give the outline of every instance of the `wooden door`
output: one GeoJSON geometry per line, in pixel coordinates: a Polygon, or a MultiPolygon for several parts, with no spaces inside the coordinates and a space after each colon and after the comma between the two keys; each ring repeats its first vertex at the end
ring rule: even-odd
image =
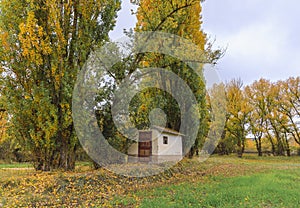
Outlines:
{"type": "Polygon", "coordinates": [[[148,132],[139,132],[139,139],[138,152],[138,156],[141,157],[150,157],[152,154],[152,132],[150,131],[148,132]]]}

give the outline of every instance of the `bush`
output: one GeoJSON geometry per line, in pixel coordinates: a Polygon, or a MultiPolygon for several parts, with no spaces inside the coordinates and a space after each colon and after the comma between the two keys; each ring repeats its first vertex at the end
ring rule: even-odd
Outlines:
{"type": "Polygon", "coordinates": [[[13,161],[14,157],[13,158],[13,153],[10,147],[10,142],[7,140],[5,140],[0,143],[0,160],[2,160],[6,162],[10,162],[13,161]]]}
{"type": "Polygon", "coordinates": [[[300,156],[300,148],[297,148],[297,155],[300,156]]]}

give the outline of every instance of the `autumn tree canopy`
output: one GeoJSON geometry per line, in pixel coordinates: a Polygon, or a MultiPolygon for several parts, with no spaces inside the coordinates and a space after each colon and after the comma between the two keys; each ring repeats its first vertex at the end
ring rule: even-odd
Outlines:
{"type": "Polygon", "coordinates": [[[70,0],[66,1],[44,0],[3,0],[0,4],[1,13],[0,18],[0,41],[1,79],[3,86],[3,94],[7,99],[7,111],[11,116],[9,133],[19,140],[22,146],[30,151],[35,162],[35,169],[48,170],[55,168],[74,169],[75,161],[75,151],[77,147],[77,140],[75,135],[71,113],[71,106],[72,92],[77,73],[84,63],[93,47],[99,45],[108,40],[108,33],[113,27],[115,23],[116,13],[120,6],[120,2],[113,0],[70,0]]]}
{"type": "MultiPolygon", "coordinates": [[[[190,40],[209,58],[200,63],[201,73],[203,64],[217,59],[216,54],[213,54],[207,46],[208,44],[206,36],[201,27],[202,23],[201,18],[201,13],[202,9],[200,0],[181,1],[177,0],[165,1],[141,0],[137,12],[137,23],[134,31],[160,31],[177,35],[190,40]]],[[[143,67],[154,67],[163,68],[171,71],[186,82],[196,97],[200,111],[198,119],[201,123],[197,138],[190,152],[191,157],[196,152],[203,142],[208,130],[208,113],[205,98],[206,94],[204,78],[200,77],[194,72],[183,62],[167,55],[161,54],[148,53],[143,58],[141,63],[143,67]]],[[[167,80],[163,73],[158,75],[157,85],[163,86],[163,90],[158,91],[154,89],[148,91],[140,94],[139,99],[141,105],[136,108],[135,115],[144,119],[137,120],[137,124],[142,127],[149,125],[148,115],[151,110],[158,107],[162,109],[166,113],[167,119],[167,127],[177,130],[180,128],[180,110],[178,105],[174,99],[164,89],[169,88],[169,92],[177,87],[178,83],[167,80]]]]}
{"type": "MultiPolygon", "coordinates": [[[[299,121],[300,101],[299,97],[300,93],[300,81],[299,77],[291,77],[290,79],[273,82],[263,78],[253,82],[253,83],[244,87],[235,80],[230,81],[225,88],[227,101],[227,113],[226,126],[222,137],[216,151],[222,154],[228,150],[231,152],[237,152],[240,157],[245,149],[245,139],[252,139],[259,155],[262,157],[264,148],[267,148],[274,155],[285,155],[290,156],[292,150],[290,144],[294,143],[299,144],[299,137],[300,123],[299,121]]],[[[219,90],[221,86],[215,86],[215,90],[219,90]]]]}

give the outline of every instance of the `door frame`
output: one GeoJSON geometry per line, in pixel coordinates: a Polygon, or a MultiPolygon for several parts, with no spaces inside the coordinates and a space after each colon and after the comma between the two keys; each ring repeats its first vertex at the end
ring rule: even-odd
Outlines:
{"type": "Polygon", "coordinates": [[[152,131],[141,131],[143,132],[139,132],[138,149],[138,156],[141,157],[148,157],[152,156],[152,131]],[[149,150],[149,155],[144,156],[146,155],[140,153],[140,150],[149,150]],[[147,143],[148,143],[149,141],[149,144],[144,144],[147,143]]]}

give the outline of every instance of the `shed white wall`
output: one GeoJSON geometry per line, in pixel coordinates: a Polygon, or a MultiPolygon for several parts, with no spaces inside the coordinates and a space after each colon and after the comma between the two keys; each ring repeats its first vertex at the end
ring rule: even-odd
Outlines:
{"type": "Polygon", "coordinates": [[[177,135],[172,135],[163,133],[159,138],[158,136],[158,146],[157,155],[180,155],[181,157],[182,153],[182,137],[177,135]],[[168,137],[168,144],[163,144],[163,138],[164,136],[168,137]]]}
{"type": "Polygon", "coordinates": [[[178,155],[182,156],[182,136],[178,135],[175,135],[167,133],[159,133],[159,132],[154,130],[152,135],[153,139],[152,148],[152,154],[155,155],[169,155],[171,156],[178,155]],[[163,138],[164,136],[168,137],[168,144],[163,144],[163,138]]]}

